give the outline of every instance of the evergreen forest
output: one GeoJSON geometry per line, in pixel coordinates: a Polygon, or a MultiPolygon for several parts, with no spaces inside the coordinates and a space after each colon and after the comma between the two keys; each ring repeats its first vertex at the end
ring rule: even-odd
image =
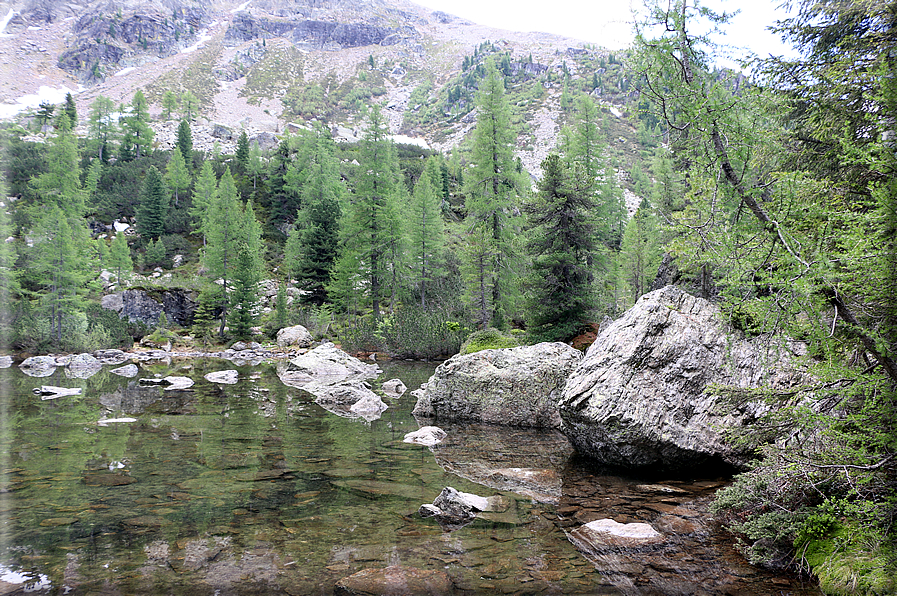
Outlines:
{"type": "MultiPolygon", "coordinates": [[[[459,113],[475,109],[476,123],[469,138],[447,155],[394,141],[373,95],[365,105],[366,127],[359,143],[336,143],[322,124],[281,135],[276,149],[264,151],[242,134],[234,155],[194,150],[192,134],[196,100],[165,93],[162,119],[179,121],[177,144],[168,151],[156,147],[146,95],[139,89],[126,107],[100,96],[82,115],[70,103],[40,106],[28,123],[3,127],[3,207],[0,221],[0,334],[7,351],[21,353],[75,352],[169,341],[183,349],[212,348],[240,340],[271,341],[279,329],[297,323],[353,352],[377,352],[400,358],[441,359],[457,353],[471,336],[489,348],[558,340],[585,347],[606,318],[615,318],[659,284],[673,282],[720,305],[733,328],[749,336],[784,335],[807,343],[813,385],[730,393],[734,405],[762,397],[781,406],[765,423],[798,439],[762,450],[754,467],[719,495],[716,512],[758,564],[784,548],[793,567],[814,572],[829,593],[894,594],[897,419],[897,152],[897,2],[796,1],[794,16],[775,27],[796,51],[794,58],[771,57],[747,62],[748,78],[715,66],[718,50],[703,32],[724,29],[728,16],[680,0],[661,4],[639,25],[633,48],[615,57],[625,66],[632,92],[626,115],[639,131],[640,153],[635,164],[615,160],[604,107],[590,94],[565,87],[563,127],[536,181],[515,156],[519,123],[507,89],[514,74],[500,52],[484,50],[465,60],[462,78],[446,88],[445,104],[459,113]],[[129,288],[157,292],[180,287],[197,302],[192,324],[181,327],[163,319],[155,329],[123,319],[100,306],[102,296],[129,288]],[[261,308],[259,284],[276,285],[273,307],[261,308]],[[633,189],[641,202],[627,210],[622,186],[633,189]],[[90,131],[84,137],[72,132],[79,121],[90,131]]],[[[296,115],[310,110],[306,96],[294,98],[296,115]]]]}

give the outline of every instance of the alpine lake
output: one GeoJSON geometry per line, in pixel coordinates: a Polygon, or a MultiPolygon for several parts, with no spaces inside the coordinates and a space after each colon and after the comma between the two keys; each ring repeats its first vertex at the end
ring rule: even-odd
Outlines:
{"type": "Polygon", "coordinates": [[[394,566],[401,573],[447,576],[452,594],[653,594],[800,595],[820,593],[812,582],[751,567],[733,548],[733,538],[712,522],[708,509],[714,491],[727,483],[727,478],[633,477],[610,474],[576,455],[560,432],[439,422],[449,437],[432,448],[402,442],[404,435],[421,427],[411,413],[416,400],[409,392],[430,379],[436,363],[379,362],[383,373],[370,383],[376,392],[383,381],[399,377],[410,390],[398,398],[382,397],[389,406],[377,420],[344,417],[325,410],[305,391],[282,384],[272,364],[238,367],[225,360],[203,358],[141,365],[137,378],[123,378],[104,369],[88,379],[67,378],[62,367],[46,378],[27,377],[16,367],[0,370],[0,593],[225,595],[232,594],[333,595],[338,581],[364,570],[394,566]],[[418,507],[430,502],[447,486],[486,497],[500,495],[501,506],[460,527],[443,528],[435,518],[420,517],[418,507]],[[602,518],[651,524],[663,537],[653,544],[583,546],[574,532],[585,523],[602,518]],[[139,377],[190,376],[196,383],[186,391],[139,386],[139,377]],[[82,388],[80,395],[43,399],[32,391],[42,385],[82,388]],[[203,379],[206,372],[237,369],[237,384],[216,384],[203,379]]]}

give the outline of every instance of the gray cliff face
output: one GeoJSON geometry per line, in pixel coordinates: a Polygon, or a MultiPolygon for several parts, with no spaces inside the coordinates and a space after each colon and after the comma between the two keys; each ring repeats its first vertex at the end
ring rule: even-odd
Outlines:
{"type": "Polygon", "coordinates": [[[151,293],[138,289],[126,290],[122,292],[108,295],[103,297],[101,304],[106,309],[116,311],[122,319],[126,317],[133,322],[140,322],[152,328],[158,325],[161,314],[164,311],[168,320],[186,327],[191,325],[196,304],[188,291],[173,288],[164,291],[151,293]]]}
{"type": "Polygon", "coordinates": [[[806,382],[807,376],[789,364],[806,350],[796,342],[775,341],[765,337],[748,339],[725,323],[718,308],[706,300],[694,297],[671,285],[643,296],[636,305],[601,333],[575,372],[568,379],[559,408],[564,431],[577,450],[601,462],[613,466],[683,468],[708,464],[724,464],[738,468],[746,466],[754,449],[735,446],[725,438],[725,429],[736,429],[751,425],[767,408],[758,402],[736,408],[724,405],[720,397],[705,389],[712,383],[743,388],[769,387],[782,389],[806,382]]]}
{"type": "Polygon", "coordinates": [[[60,68],[79,77],[84,82],[92,82],[105,67],[113,68],[146,62],[151,59],[171,56],[195,39],[199,30],[211,21],[205,3],[178,1],[130,3],[126,13],[116,6],[99,5],[81,16],[73,27],[68,49],[59,55],[58,64],[60,68]]]}
{"type": "Polygon", "coordinates": [[[362,23],[344,23],[315,20],[295,20],[255,17],[247,13],[240,13],[235,15],[225,35],[225,43],[236,45],[256,39],[276,37],[284,37],[299,45],[308,45],[319,49],[333,46],[337,49],[358,47],[378,44],[398,33],[395,29],[362,23]]]}
{"type": "Polygon", "coordinates": [[[456,355],[439,366],[418,399],[413,414],[422,417],[434,417],[438,420],[471,420],[515,426],[542,427],[558,427],[560,423],[557,406],[566,379],[580,361],[580,352],[562,343],[541,343],[536,345],[505,349],[487,350],[465,355],[456,355]]]}

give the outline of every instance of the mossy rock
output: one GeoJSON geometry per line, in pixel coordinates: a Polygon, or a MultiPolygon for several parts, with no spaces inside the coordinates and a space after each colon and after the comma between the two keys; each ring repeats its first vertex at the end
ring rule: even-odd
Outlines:
{"type": "Polygon", "coordinates": [[[474,332],[465,340],[460,349],[460,354],[469,354],[488,349],[512,348],[522,345],[517,339],[503,333],[499,330],[494,328],[487,328],[487,329],[474,332]]]}

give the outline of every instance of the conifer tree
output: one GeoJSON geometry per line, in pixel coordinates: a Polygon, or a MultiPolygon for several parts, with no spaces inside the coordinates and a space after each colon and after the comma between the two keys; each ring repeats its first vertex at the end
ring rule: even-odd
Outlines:
{"type": "Polygon", "coordinates": [[[299,287],[309,293],[302,300],[320,305],[327,299],[326,289],[337,253],[339,238],[340,204],[345,198],[347,193],[339,173],[339,164],[333,153],[333,142],[324,131],[318,131],[314,144],[314,149],[309,156],[302,173],[303,183],[301,188],[302,208],[297,215],[295,227],[290,233],[285,250],[291,260],[289,265],[291,273],[298,281],[299,287]]]}
{"type": "Polygon", "coordinates": [[[166,186],[160,173],[155,166],[151,166],[148,170],[142,186],[140,201],[137,211],[137,229],[141,236],[148,239],[158,238],[164,231],[169,208],[170,196],[170,191],[166,186]]]}
{"type": "Polygon", "coordinates": [[[432,178],[434,174],[441,178],[441,172],[435,158],[430,158],[415,187],[409,212],[409,241],[411,252],[411,262],[414,272],[415,283],[418,287],[421,307],[426,308],[427,287],[440,272],[443,243],[444,227],[441,206],[441,198],[434,186],[432,178]]]}
{"type": "Polygon", "coordinates": [[[631,306],[641,296],[649,290],[652,283],[656,276],[661,254],[659,242],[659,231],[653,210],[647,200],[643,200],[641,204],[627,224],[623,235],[619,257],[620,265],[619,270],[623,287],[627,289],[627,306],[631,306]]]}
{"type": "Polygon", "coordinates": [[[123,232],[118,232],[113,240],[110,248],[109,265],[115,270],[117,282],[120,288],[124,281],[133,271],[133,265],[126,237],[123,232]]]}
{"type": "Polygon", "coordinates": [[[193,165],[193,144],[191,127],[187,119],[182,119],[179,124],[177,132],[177,146],[180,150],[188,169],[192,169],[193,165]]]}
{"type": "Polygon", "coordinates": [[[163,95],[162,101],[163,111],[163,116],[165,120],[170,120],[173,112],[177,110],[178,106],[178,101],[176,95],[170,90],[166,90],[163,95]]]}
{"type": "Polygon", "coordinates": [[[104,163],[110,155],[109,142],[115,139],[118,132],[118,125],[114,120],[115,106],[111,99],[101,95],[90,105],[89,124],[89,140],[97,157],[104,163]]]}
{"type": "Polygon", "coordinates": [[[130,107],[130,113],[125,119],[125,136],[122,143],[122,148],[128,155],[138,159],[149,151],[155,134],[149,125],[149,115],[148,104],[142,90],[138,89],[134,95],[130,107]]]}
{"type": "Polygon", "coordinates": [[[543,176],[538,185],[539,193],[524,206],[528,215],[527,250],[532,258],[532,278],[529,296],[530,300],[528,329],[535,338],[544,341],[569,340],[588,321],[590,312],[595,304],[591,265],[595,251],[594,216],[595,199],[587,185],[577,184],[569,167],[555,154],[548,157],[541,164],[543,176]]]}
{"type": "Polygon", "coordinates": [[[165,172],[164,179],[170,189],[174,190],[175,198],[175,207],[179,202],[179,192],[187,190],[190,186],[191,178],[180,149],[177,145],[172,152],[165,172]]]}
{"type": "Polygon", "coordinates": [[[219,336],[223,337],[228,315],[228,295],[239,246],[245,243],[246,237],[241,228],[245,222],[238,198],[237,190],[229,167],[219,181],[218,190],[209,207],[206,234],[208,240],[203,256],[203,263],[208,272],[210,279],[217,283],[218,279],[222,280],[221,304],[221,316],[219,330],[219,336]]]}
{"type": "Polygon", "coordinates": [[[520,178],[513,155],[514,134],[510,122],[510,108],[504,93],[503,79],[491,60],[487,65],[485,78],[476,97],[478,111],[473,143],[473,170],[467,175],[468,187],[466,204],[469,229],[484,228],[488,230],[492,246],[478,254],[491,254],[492,262],[489,268],[473,267],[487,277],[478,280],[473,289],[474,294],[487,291],[489,296],[478,296],[477,304],[489,303],[489,318],[479,320],[480,327],[492,326],[504,329],[513,291],[513,263],[516,257],[513,239],[515,234],[511,221],[511,212],[520,190],[520,178]]]}
{"type": "Polygon", "coordinates": [[[236,150],[234,156],[235,161],[238,166],[238,170],[241,174],[245,174],[248,168],[250,144],[245,130],[243,130],[238,138],[236,150]]]}
{"type": "Polygon", "coordinates": [[[215,175],[211,161],[205,161],[195,182],[192,197],[192,203],[190,209],[190,214],[193,218],[194,224],[193,228],[195,232],[202,234],[204,247],[206,243],[209,225],[209,219],[210,207],[215,200],[218,192],[218,181],[215,175]]]}
{"type": "Polygon", "coordinates": [[[238,339],[250,339],[252,335],[252,327],[258,324],[258,284],[260,277],[257,272],[256,257],[245,241],[239,247],[233,274],[233,291],[231,297],[232,314],[231,321],[232,334],[238,339]]]}
{"type": "Polygon", "coordinates": [[[395,203],[398,186],[402,184],[401,175],[398,171],[394,144],[388,139],[385,120],[376,106],[371,114],[369,127],[362,141],[362,166],[354,195],[350,195],[341,227],[341,245],[339,259],[347,263],[356,262],[366,282],[365,290],[371,305],[375,320],[379,319],[381,302],[386,295],[390,274],[392,248],[400,239],[400,220],[395,210],[395,203]]]}
{"type": "MultiPolygon", "coordinates": [[[[8,349],[8,328],[12,316],[11,299],[18,291],[18,284],[16,279],[14,266],[16,259],[15,243],[10,242],[0,242],[0,348],[8,349]]],[[[0,200],[0,238],[4,239],[9,237],[11,232],[10,220],[6,204],[0,200]]],[[[6,190],[0,183],[0,196],[6,196],[6,190]]]]}
{"type": "Polygon", "coordinates": [[[69,119],[71,127],[74,128],[76,127],[78,122],[76,105],[72,95],[69,91],[65,97],[65,102],[63,108],[65,112],[69,119]]]}
{"type": "Polygon", "coordinates": [[[195,94],[188,90],[182,94],[180,101],[182,113],[185,120],[189,122],[192,122],[198,112],[199,101],[195,94]]]}

